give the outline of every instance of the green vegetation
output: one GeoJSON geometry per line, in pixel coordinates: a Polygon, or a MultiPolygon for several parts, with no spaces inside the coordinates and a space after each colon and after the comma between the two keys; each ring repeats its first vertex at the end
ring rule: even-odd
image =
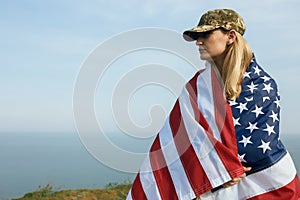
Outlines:
{"type": "Polygon", "coordinates": [[[53,190],[53,186],[49,185],[49,184],[44,187],[40,188],[36,191],[25,194],[22,198],[14,199],[12,200],[125,200],[129,190],[130,190],[131,184],[131,183],[127,181],[121,184],[117,183],[109,183],[106,185],[104,189],[90,189],[92,190],[87,189],[69,190],[55,191],[53,190]]]}

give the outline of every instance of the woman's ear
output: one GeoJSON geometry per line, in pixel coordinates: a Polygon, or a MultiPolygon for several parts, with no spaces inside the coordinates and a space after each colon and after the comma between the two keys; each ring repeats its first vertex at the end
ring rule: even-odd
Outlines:
{"type": "Polygon", "coordinates": [[[236,39],[237,35],[236,37],[236,33],[235,30],[231,30],[227,33],[228,35],[227,45],[229,45],[233,44],[233,43],[236,39]]]}

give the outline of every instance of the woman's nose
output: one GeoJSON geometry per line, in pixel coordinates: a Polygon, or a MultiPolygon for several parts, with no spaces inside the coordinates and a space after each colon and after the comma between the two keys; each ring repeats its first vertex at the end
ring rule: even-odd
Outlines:
{"type": "Polygon", "coordinates": [[[196,45],[202,45],[203,43],[203,41],[201,37],[199,37],[196,41],[196,45]]]}

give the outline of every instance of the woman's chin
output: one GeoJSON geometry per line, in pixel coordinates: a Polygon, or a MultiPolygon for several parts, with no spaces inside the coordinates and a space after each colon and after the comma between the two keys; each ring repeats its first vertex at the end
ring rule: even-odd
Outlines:
{"type": "Polygon", "coordinates": [[[211,60],[211,57],[207,54],[200,54],[200,59],[203,60],[211,60]]]}

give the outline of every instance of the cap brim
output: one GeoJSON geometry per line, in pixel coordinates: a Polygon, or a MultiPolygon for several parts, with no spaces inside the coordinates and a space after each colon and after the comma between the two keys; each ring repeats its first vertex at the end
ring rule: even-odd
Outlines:
{"type": "Polygon", "coordinates": [[[199,26],[189,30],[184,31],[183,36],[183,38],[187,41],[193,41],[197,40],[200,34],[201,33],[213,30],[217,28],[219,28],[219,27],[207,25],[201,25],[203,26],[199,26]]]}
{"type": "Polygon", "coordinates": [[[183,33],[183,38],[187,41],[194,41],[198,39],[199,32],[197,32],[188,30],[183,33]]]}

